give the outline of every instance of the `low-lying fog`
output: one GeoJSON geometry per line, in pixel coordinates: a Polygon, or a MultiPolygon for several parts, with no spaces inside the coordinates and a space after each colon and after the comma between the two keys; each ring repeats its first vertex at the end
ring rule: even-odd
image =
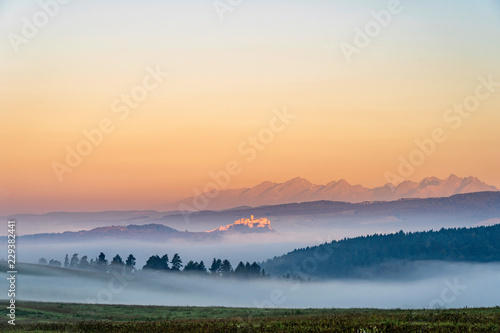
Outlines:
{"type": "MultiPolygon", "coordinates": [[[[323,282],[300,282],[272,280],[240,280],[206,277],[195,277],[182,274],[159,274],[129,276],[107,275],[101,273],[55,270],[44,268],[26,269],[26,273],[18,274],[16,298],[22,300],[115,304],[191,306],[275,307],[290,308],[328,307],[355,308],[436,308],[487,307],[500,305],[500,295],[498,291],[498,282],[500,278],[500,264],[463,264],[443,263],[431,267],[435,270],[433,277],[410,281],[384,281],[338,280],[323,282]]],[[[7,289],[6,274],[1,272],[2,288],[7,289]]],[[[427,269],[424,262],[422,269],[427,269]]]]}
{"type": "MultiPolygon", "coordinates": [[[[285,254],[298,247],[302,247],[318,243],[290,242],[280,242],[276,243],[238,238],[230,240],[215,242],[198,242],[176,241],[169,240],[164,242],[127,241],[110,240],[95,242],[82,242],[71,244],[64,243],[58,244],[34,243],[27,243],[22,239],[18,239],[17,261],[36,264],[40,258],[55,259],[63,262],[66,254],[70,257],[76,252],[80,257],[87,255],[89,260],[94,259],[102,252],[106,255],[106,260],[110,261],[118,253],[124,261],[130,253],[136,258],[136,267],[141,269],[150,256],[168,254],[170,260],[175,253],[179,254],[184,264],[191,260],[200,262],[202,259],[208,268],[214,258],[228,259],[235,268],[239,261],[261,262],[273,257],[285,254]]],[[[6,242],[0,242],[0,248],[7,248],[6,242]]]]}

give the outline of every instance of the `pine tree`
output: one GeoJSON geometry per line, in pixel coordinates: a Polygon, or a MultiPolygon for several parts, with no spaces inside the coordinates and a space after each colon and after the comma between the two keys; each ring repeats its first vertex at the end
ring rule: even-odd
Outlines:
{"type": "Polygon", "coordinates": [[[197,269],[197,270],[203,273],[206,273],[207,271],[207,270],[203,261],[202,261],[198,264],[197,269]]]}
{"type": "Polygon", "coordinates": [[[64,260],[64,267],[68,267],[69,265],[69,257],[67,253],[64,260]]]}
{"type": "Polygon", "coordinates": [[[124,264],[122,259],[120,255],[118,254],[114,257],[113,258],[111,264],[119,265],[123,265],[124,264]]]}
{"type": "Polygon", "coordinates": [[[80,262],[78,266],[78,268],[86,270],[90,268],[90,263],[88,262],[88,258],[87,256],[83,256],[80,260],[80,262]]]}
{"type": "Polygon", "coordinates": [[[241,277],[245,276],[247,272],[246,269],[245,265],[241,260],[238,265],[234,271],[237,276],[241,277]]]}
{"type": "Polygon", "coordinates": [[[52,259],[49,261],[49,265],[51,266],[60,267],[62,266],[61,262],[57,260],[52,259]]]}
{"type": "Polygon", "coordinates": [[[122,271],[124,267],[124,263],[121,257],[118,253],[112,260],[110,264],[110,269],[112,269],[114,271],[120,272],[122,271]]]}
{"type": "Polygon", "coordinates": [[[143,267],[143,270],[149,269],[150,270],[154,270],[159,271],[157,270],[163,269],[162,266],[161,262],[162,262],[161,258],[157,255],[154,255],[149,258],[146,263],[143,267]]]}
{"type": "Polygon", "coordinates": [[[211,266],[209,270],[210,271],[212,275],[220,275],[220,270],[222,265],[222,261],[219,259],[215,260],[217,259],[214,258],[211,266]]]}
{"type": "Polygon", "coordinates": [[[222,263],[220,271],[222,276],[228,277],[233,271],[232,266],[229,261],[230,260],[225,259],[222,263]]]}
{"type": "Polygon", "coordinates": [[[253,262],[250,266],[249,275],[253,277],[257,277],[261,275],[261,267],[255,262],[253,262]]]}
{"type": "Polygon", "coordinates": [[[129,271],[133,271],[135,269],[136,259],[131,253],[126,260],[125,265],[127,270],[129,271]]]}
{"type": "Polygon", "coordinates": [[[161,257],[161,263],[159,268],[165,270],[169,270],[169,259],[167,254],[165,254],[165,255],[161,257]]]}
{"type": "Polygon", "coordinates": [[[182,261],[178,253],[175,253],[173,258],[171,262],[172,266],[171,270],[175,271],[179,271],[183,265],[182,266],[182,261]]]}
{"type": "Polygon", "coordinates": [[[71,268],[77,268],[79,264],[79,260],[78,255],[76,252],[72,257],[70,261],[69,266],[71,268]]]}
{"type": "Polygon", "coordinates": [[[107,272],[108,261],[105,259],[105,255],[102,251],[96,260],[96,269],[99,271],[107,272]]]}
{"type": "Polygon", "coordinates": [[[198,263],[191,260],[185,265],[183,272],[184,271],[188,271],[186,272],[193,271],[197,271],[198,269],[198,263]]]}

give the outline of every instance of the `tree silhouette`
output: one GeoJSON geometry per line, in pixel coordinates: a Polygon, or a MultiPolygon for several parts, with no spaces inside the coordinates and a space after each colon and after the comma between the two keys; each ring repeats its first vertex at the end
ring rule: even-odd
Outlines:
{"type": "Polygon", "coordinates": [[[197,270],[198,268],[198,271],[203,273],[207,273],[207,270],[203,261],[201,261],[198,265],[197,270]]]}
{"type": "Polygon", "coordinates": [[[255,262],[254,262],[250,265],[249,270],[249,275],[252,277],[259,277],[261,274],[261,267],[255,262]]]}
{"type": "Polygon", "coordinates": [[[120,255],[118,253],[112,260],[110,264],[110,269],[114,270],[112,271],[116,271],[120,272],[123,269],[124,265],[124,263],[120,255]]]}
{"type": "Polygon", "coordinates": [[[207,273],[206,268],[203,261],[200,262],[200,263],[190,260],[186,265],[184,268],[183,272],[200,273],[207,273]]]}
{"type": "Polygon", "coordinates": [[[217,259],[214,258],[210,268],[209,271],[210,271],[212,275],[220,275],[220,270],[222,265],[222,261],[219,259],[215,260],[217,259]]]}
{"type": "Polygon", "coordinates": [[[136,259],[131,253],[126,260],[125,265],[127,270],[129,271],[133,271],[135,269],[136,259]]]}
{"type": "Polygon", "coordinates": [[[230,260],[225,259],[222,263],[220,270],[220,272],[222,276],[226,277],[230,276],[230,275],[233,271],[232,266],[229,261],[230,260]]]}
{"type": "Polygon", "coordinates": [[[261,267],[255,262],[254,261],[251,265],[248,261],[245,265],[244,263],[240,261],[234,272],[237,277],[253,278],[257,278],[261,276],[261,267]]]}
{"type": "Polygon", "coordinates": [[[67,253],[64,260],[64,267],[68,267],[69,265],[69,257],[67,253]]]}
{"type": "Polygon", "coordinates": [[[161,257],[161,265],[160,269],[167,270],[169,270],[169,259],[167,254],[165,254],[165,255],[161,257]]]}
{"type": "Polygon", "coordinates": [[[170,268],[174,271],[179,271],[182,266],[182,261],[178,253],[175,253],[173,259],[172,257],[171,265],[172,263],[172,268],[170,268]]]}
{"type": "Polygon", "coordinates": [[[156,270],[154,271],[167,270],[169,269],[168,264],[168,256],[166,253],[165,255],[161,257],[161,258],[157,255],[152,256],[147,260],[146,265],[143,266],[143,269],[156,270]]]}
{"type": "Polygon", "coordinates": [[[120,255],[118,254],[114,257],[113,258],[111,264],[120,265],[124,265],[124,263],[120,255]]]}
{"type": "Polygon", "coordinates": [[[38,264],[45,265],[47,264],[47,260],[44,258],[40,258],[38,262],[38,264]]]}
{"type": "Polygon", "coordinates": [[[108,262],[105,258],[105,255],[102,251],[96,260],[96,269],[99,271],[106,272],[107,270],[108,262]]]}
{"type": "Polygon", "coordinates": [[[184,271],[188,272],[191,271],[197,271],[198,269],[198,263],[191,260],[185,265],[183,272],[184,271]]]}
{"type": "Polygon", "coordinates": [[[79,264],[79,260],[78,255],[76,252],[72,257],[70,261],[69,266],[71,268],[77,268],[79,264]]]}
{"type": "Polygon", "coordinates": [[[245,273],[247,273],[245,265],[241,260],[234,271],[236,276],[242,277],[248,275],[245,273]]]}
{"type": "Polygon", "coordinates": [[[78,267],[79,268],[85,270],[89,269],[90,267],[90,263],[88,262],[88,258],[87,256],[83,256],[80,260],[78,267]]]}
{"type": "Polygon", "coordinates": [[[145,265],[143,266],[143,270],[160,270],[161,268],[161,258],[157,255],[153,255],[147,260],[145,265]]]}
{"type": "Polygon", "coordinates": [[[61,262],[57,260],[52,259],[49,261],[49,265],[51,266],[60,267],[62,266],[61,262]]]}

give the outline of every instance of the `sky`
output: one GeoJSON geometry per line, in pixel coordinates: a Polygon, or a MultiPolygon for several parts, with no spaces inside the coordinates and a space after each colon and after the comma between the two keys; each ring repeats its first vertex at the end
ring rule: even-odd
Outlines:
{"type": "Polygon", "coordinates": [[[397,7],[393,1],[268,1],[135,1],[26,1],[2,0],[0,8],[0,214],[139,209],[162,209],[166,204],[189,196],[212,180],[211,174],[227,173],[230,179],[222,188],[249,187],[267,180],[281,182],[299,176],[318,184],[340,179],[370,187],[386,184],[389,174],[416,181],[428,176],[446,177],[452,173],[464,177],[472,175],[500,188],[499,112],[500,96],[500,2],[491,0],[462,1],[401,0],[397,7]],[[398,171],[402,158],[413,163],[413,171],[403,174],[398,171]],[[460,114],[453,106],[465,104],[460,114]],[[415,141],[429,144],[420,149],[415,141]]]}

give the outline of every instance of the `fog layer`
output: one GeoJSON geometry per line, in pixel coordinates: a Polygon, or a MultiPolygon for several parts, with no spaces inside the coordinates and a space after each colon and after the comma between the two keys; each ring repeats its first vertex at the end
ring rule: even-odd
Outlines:
{"type": "MultiPolygon", "coordinates": [[[[114,304],[189,306],[273,307],[288,308],[332,307],[349,308],[353,307],[362,308],[434,308],[487,307],[500,305],[500,296],[497,291],[500,277],[500,264],[460,264],[442,263],[439,267],[433,266],[435,276],[411,281],[387,281],[339,280],[324,282],[304,282],[272,280],[240,280],[217,278],[207,276],[199,277],[182,274],[139,274],[131,276],[74,271],[44,267],[29,268],[18,274],[16,298],[21,300],[114,304]]],[[[0,275],[4,290],[7,290],[6,274],[0,275]]]]}

